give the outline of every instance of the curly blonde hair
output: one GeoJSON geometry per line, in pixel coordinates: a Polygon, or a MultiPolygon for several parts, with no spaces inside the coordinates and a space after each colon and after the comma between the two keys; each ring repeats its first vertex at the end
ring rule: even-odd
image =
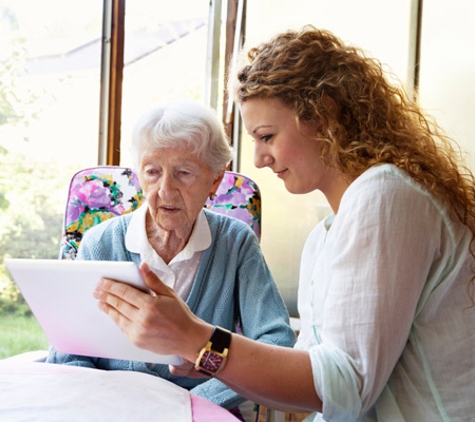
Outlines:
{"type": "MultiPolygon", "coordinates": [[[[367,56],[363,50],[344,43],[330,32],[307,25],[300,31],[290,30],[280,34],[269,41],[249,50],[247,54],[247,62],[237,72],[230,84],[236,101],[241,103],[253,98],[278,98],[296,112],[297,123],[321,121],[321,129],[317,139],[323,141],[322,158],[327,166],[335,168],[352,181],[369,168],[380,163],[391,163],[404,170],[416,181],[448,207],[453,218],[467,226],[472,231],[471,254],[475,257],[475,176],[463,162],[460,147],[446,136],[434,120],[424,113],[417,102],[408,97],[401,85],[390,83],[380,62],[367,56]]],[[[469,293],[473,303],[474,276],[468,285],[469,293]]]]}

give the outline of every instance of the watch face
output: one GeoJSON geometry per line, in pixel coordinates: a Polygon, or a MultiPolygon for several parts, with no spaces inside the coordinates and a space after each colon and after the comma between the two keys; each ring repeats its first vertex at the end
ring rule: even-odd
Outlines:
{"type": "Polygon", "coordinates": [[[208,371],[212,372],[213,373],[217,372],[220,368],[223,362],[224,358],[221,356],[215,353],[208,351],[206,351],[203,355],[202,357],[200,366],[208,371]]]}

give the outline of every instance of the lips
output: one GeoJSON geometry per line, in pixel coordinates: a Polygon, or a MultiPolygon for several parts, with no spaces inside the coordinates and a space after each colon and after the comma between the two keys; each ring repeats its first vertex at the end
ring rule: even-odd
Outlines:
{"type": "Polygon", "coordinates": [[[160,206],[160,210],[161,209],[165,211],[178,211],[179,209],[179,208],[171,206],[160,206]]]}

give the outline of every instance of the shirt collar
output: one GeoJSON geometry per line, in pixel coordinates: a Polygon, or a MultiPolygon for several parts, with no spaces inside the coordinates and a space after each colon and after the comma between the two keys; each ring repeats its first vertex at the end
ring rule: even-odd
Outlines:
{"type": "MultiPolygon", "coordinates": [[[[146,229],[146,216],[148,208],[147,202],[144,202],[140,208],[134,211],[127,230],[125,241],[125,245],[128,251],[141,254],[145,253],[149,246],[146,229]]],[[[199,214],[195,223],[189,240],[185,247],[178,255],[174,257],[171,263],[189,259],[197,252],[205,250],[211,245],[211,233],[207,219],[203,209],[199,214]]]]}

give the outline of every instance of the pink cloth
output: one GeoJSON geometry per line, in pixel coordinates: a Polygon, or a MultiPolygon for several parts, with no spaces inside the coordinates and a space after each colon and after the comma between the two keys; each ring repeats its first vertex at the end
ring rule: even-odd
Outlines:
{"type": "Polygon", "coordinates": [[[239,420],[227,410],[210,402],[202,397],[190,394],[191,399],[193,422],[235,422],[239,420]]]}

